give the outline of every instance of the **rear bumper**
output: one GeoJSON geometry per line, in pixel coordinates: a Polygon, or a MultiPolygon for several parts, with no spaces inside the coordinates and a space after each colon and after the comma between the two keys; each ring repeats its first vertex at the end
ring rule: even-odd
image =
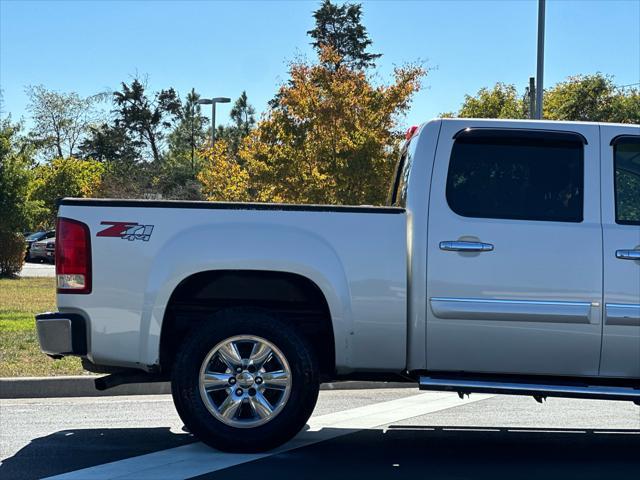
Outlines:
{"type": "Polygon", "coordinates": [[[83,356],[87,354],[87,334],[86,321],[80,314],[53,312],[36,315],[36,328],[41,350],[48,355],[57,356],[65,356],[69,355],[78,356],[83,356]]]}

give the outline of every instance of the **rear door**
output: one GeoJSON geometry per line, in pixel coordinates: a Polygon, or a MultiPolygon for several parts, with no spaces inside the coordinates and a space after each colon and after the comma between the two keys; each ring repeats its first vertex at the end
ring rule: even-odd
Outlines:
{"type": "Polygon", "coordinates": [[[427,295],[427,368],[432,371],[447,371],[584,376],[598,375],[601,340],[602,262],[602,240],[600,218],[599,131],[597,125],[567,125],[566,131],[549,131],[541,123],[504,124],[505,128],[495,128],[495,123],[478,122],[478,127],[461,130],[459,122],[444,122],[439,139],[431,187],[428,228],[427,295]]]}
{"type": "Polygon", "coordinates": [[[603,329],[603,341],[600,374],[607,377],[625,377],[640,378],[640,129],[617,126],[601,126],[602,185],[602,201],[604,256],[604,292],[605,314],[603,329]]]}

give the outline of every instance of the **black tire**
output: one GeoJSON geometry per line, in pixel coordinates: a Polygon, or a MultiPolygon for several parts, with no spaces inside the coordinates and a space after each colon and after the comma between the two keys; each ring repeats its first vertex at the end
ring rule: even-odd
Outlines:
{"type": "Polygon", "coordinates": [[[317,361],[310,346],[294,329],[268,312],[254,309],[234,308],[218,312],[205,322],[199,323],[186,337],[176,357],[172,373],[172,393],[176,409],[188,430],[206,444],[220,450],[232,452],[258,452],[272,449],[291,439],[303,428],[314,409],[319,391],[319,381],[317,361]],[[239,428],[228,425],[217,419],[207,408],[200,395],[199,376],[201,366],[208,353],[220,342],[238,335],[252,335],[264,338],[276,346],[286,358],[291,370],[291,388],[288,400],[279,414],[265,424],[251,428],[239,428]]]}

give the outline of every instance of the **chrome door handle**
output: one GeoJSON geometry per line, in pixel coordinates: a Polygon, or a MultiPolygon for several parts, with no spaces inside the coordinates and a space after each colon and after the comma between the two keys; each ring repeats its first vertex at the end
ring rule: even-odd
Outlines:
{"type": "Polygon", "coordinates": [[[474,252],[481,252],[492,251],[494,248],[493,244],[487,243],[478,242],[460,241],[443,241],[439,243],[439,249],[446,251],[474,252]]]}
{"type": "Polygon", "coordinates": [[[620,259],[629,260],[640,260],[640,250],[616,250],[616,258],[620,259]]]}

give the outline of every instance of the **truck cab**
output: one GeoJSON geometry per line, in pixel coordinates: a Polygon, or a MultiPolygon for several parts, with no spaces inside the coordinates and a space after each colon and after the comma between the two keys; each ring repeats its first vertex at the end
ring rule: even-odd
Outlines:
{"type": "Polygon", "coordinates": [[[425,328],[417,335],[425,341],[424,358],[420,352],[413,357],[414,366],[434,371],[590,377],[640,378],[640,207],[640,150],[637,126],[607,125],[577,123],[451,120],[439,124],[437,147],[431,156],[424,154],[435,134],[436,125],[425,125],[407,147],[393,204],[406,207],[413,222],[413,245],[426,244],[424,258],[411,260],[414,274],[409,288],[425,290],[427,296],[413,305],[425,328]]]}

